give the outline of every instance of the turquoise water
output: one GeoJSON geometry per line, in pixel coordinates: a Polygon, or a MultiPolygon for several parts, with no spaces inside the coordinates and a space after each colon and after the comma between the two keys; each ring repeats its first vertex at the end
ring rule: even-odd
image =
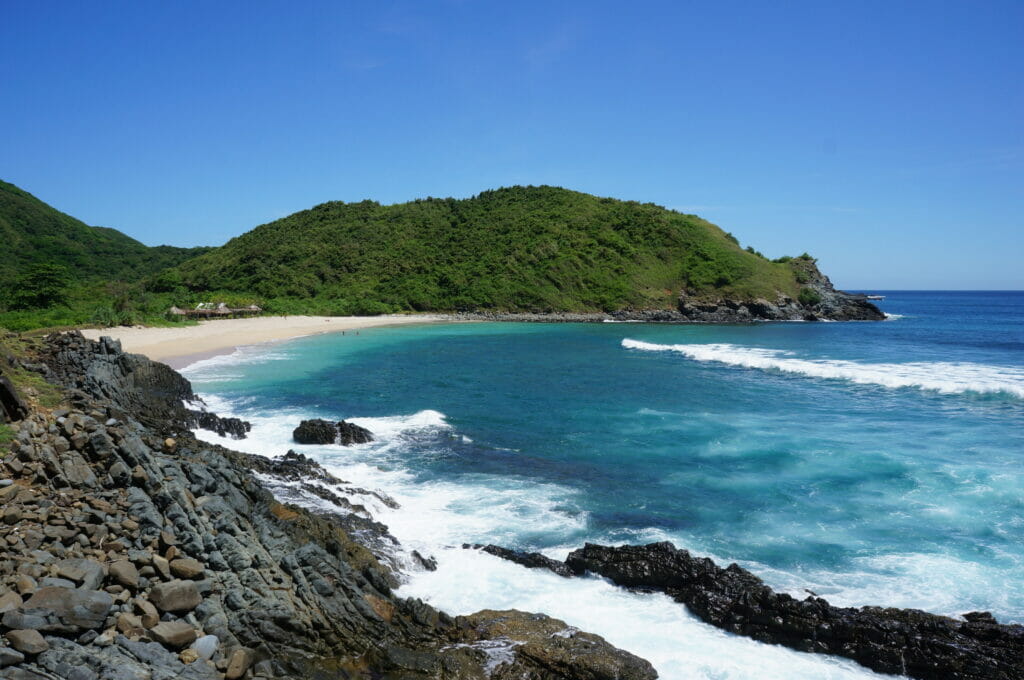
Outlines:
{"type": "MultiPolygon", "coordinates": [[[[525,570],[455,548],[463,542],[491,542],[560,556],[587,541],[636,543],[667,539],[698,553],[740,562],[774,587],[803,597],[807,588],[837,604],[916,607],[951,615],[982,609],[1003,620],[1024,622],[1024,296],[1018,293],[889,293],[882,307],[894,317],[881,323],[792,323],[722,326],[671,326],[636,324],[466,324],[387,328],[306,338],[202,362],[185,373],[215,406],[254,421],[253,439],[240,446],[271,455],[288,450],[290,429],[303,417],[353,418],[381,435],[379,443],[354,449],[308,448],[343,477],[392,492],[403,505],[402,511],[379,510],[403,543],[436,553],[442,566],[436,574],[411,574],[408,591],[452,610],[523,604],[552,605],[559,583],[523,587],[525,570]]],[[[719,636],[711,659],[699,650],[644,650],[666,678],[684,661],[693,677],[772,677],[772,672],[746,665],[734,639],[719,636]]],[[[850,677],[862,672],[842,663],[800,671],[790,657],[780,660],[779,677],[850,677]]],[[[585,625],[615,612],[596,613],[597,602],[621,595],[587,594],[574,610],[585,625]]],[[[628,597],[634,610],[650,607],[651,627],[673,605],[628,597]]],[[[616,641],[616,623],[610,619],[597,631],[616,641]]],[[[703,626],[687,620],[688,634],[703,626]]]]}

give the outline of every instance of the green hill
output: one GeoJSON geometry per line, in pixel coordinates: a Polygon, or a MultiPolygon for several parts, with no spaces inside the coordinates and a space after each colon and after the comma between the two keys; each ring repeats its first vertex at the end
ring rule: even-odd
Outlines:
{"type": "Polygon", "coordinates": [[[92,279],[134,281],[159,270],[176,265],[210,248],[180,248],[168,246],[149,247],[114,229],[88,226],[80,221],[57,210],[12,184],[0,180],[0,241],[4,246],[0,251],[0,285],[9,285],[32,266],[45,263],[56,263],[65,267],[72,281],[86,281],[92,279]]]}
{"type": "Polygon", "coordinates": [[[128,323],[159,318],[158,309],[166,309],[164,302],[146,294],[142,279],[210,250],[206,248],[149,247],[114,229],[90,226],[50,206],[15,185],[0,180],[0,287],[6,294],[0,297],[0,326],[17,330],[48,326],[74,325],[86,323],[128,323]]]}
{"type": "Polygon", "coordinates": [[[253,295],[272,309],[284,310],[288,300],[303,300],[303,310],[349,313],[415,310],[592,311],[676,308],[681,290],[692,298],[775,299],[781,294],[796,298],[800,289],[795,268],[741,249],[735,238],[705,220],[654,205],[603,198],[549,186],[489,190],[469,199],[427,199],[386,206],[371,201],[326,203],[261,226],[167,273],[167,286],[181,284],[195,292],[231,292],[253,295]]]}

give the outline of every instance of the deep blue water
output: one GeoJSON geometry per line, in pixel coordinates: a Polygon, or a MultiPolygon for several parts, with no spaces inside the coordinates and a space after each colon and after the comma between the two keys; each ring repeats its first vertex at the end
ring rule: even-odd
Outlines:
{"type": "MultiPolygon", "coordinates": [[[[288,449],[287,434],[301,417],[363,418],[383,431],[380,444],[351,451],[330,446],[316,453],[358,479],[404,489],[414,513],[389,518],[414,542],[439,551],[462,542],[492,542],[559,555],[585,541],[634,542],[668,539],[693,551],[746,565],[773,586],[801,596],[805,587],[838,604],[911,606],[952,615],[983,608],[1003,620],[1024,620],[1024,293],[890,292],[880,306],[894,318],[879,323],[794,323],[706,326],[626,324],[464,324],[387,328],[313,337],[204,362],[187,371],[198,391],[257,424],[253,445],[270,454],[288,449]]],[[[709,670],[707,677],[740,677],[724,671],[709,670]]]]}

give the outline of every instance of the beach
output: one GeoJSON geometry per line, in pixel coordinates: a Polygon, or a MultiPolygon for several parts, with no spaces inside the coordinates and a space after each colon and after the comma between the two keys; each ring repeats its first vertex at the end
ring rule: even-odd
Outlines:
{"type": "Polygon", "coordinates": [[[82,330],[83,335],[91,339],[109,336],[120,341],[125,351],[145,355],[152,359],[164,362],[175,368],[180,368],[197,360],[231,352],[239,346],[259,344],[323,333],[353,331],[374,327],[430,323],[449,321],[448,317],[440,315],[382,315],[373,317],[278,316],[200,321],[198,325],[186,325],[171,327],[118,327],[82,330]]]}

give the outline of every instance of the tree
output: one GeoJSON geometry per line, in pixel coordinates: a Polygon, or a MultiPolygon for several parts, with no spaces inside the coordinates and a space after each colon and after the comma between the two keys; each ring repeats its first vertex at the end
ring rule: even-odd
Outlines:
{"type": "Polygon", "coordinates": [[[55,263],[40,263],[31,266],[16,282],[12,297],[12,308],[19,309],[46,308],[65,301],[68,287],[70,283],[70,276],[66,267],[55,263]]]}

